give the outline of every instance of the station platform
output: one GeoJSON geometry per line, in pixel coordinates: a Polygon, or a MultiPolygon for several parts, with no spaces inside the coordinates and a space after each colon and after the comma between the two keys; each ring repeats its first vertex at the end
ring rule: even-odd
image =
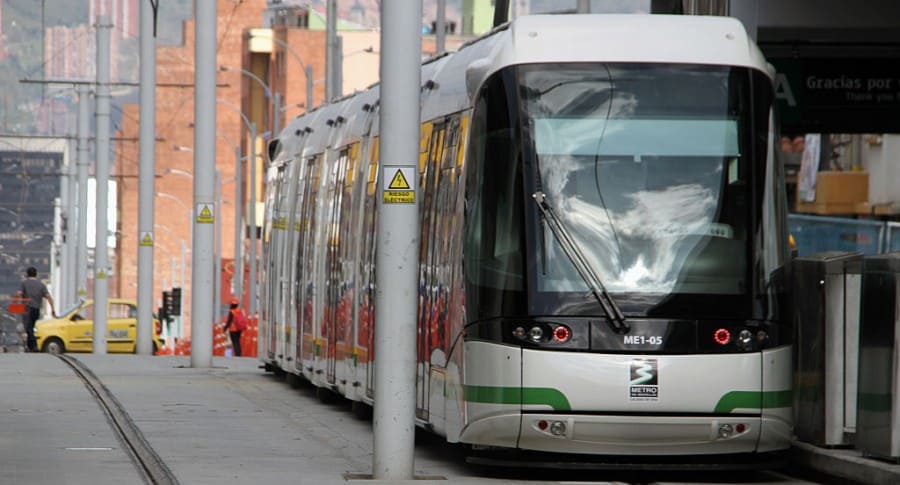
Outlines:
{"type": "MultiPolygon", "coordinates": [[[[69,355],[96,376],[180,484],[252,484],[297,483],[301,484],[394,483],[371,479],[373,439],[370,420],[358,419],[346,404],[324,404],[310,388],[293,388],[285,379],[264,371],[256,358],[213,357],[213,368],[191,368],[189,356],[69,355]]],[[[129,452],[113,430],[110,418],[72,368],[59,358],[48,354],[0,353],[0,484],[122,484],[143,482],[129,452]]],[[[415,463],[416,484],[562,483],[533,476],[494,478],[467,464],[460,450],[437,439],[417,439],[415,463]]],[[[900,483],[900,465],[864,458],[851,450],[830,450],[799,444],[792,451],[792,462],[836,479],[871,484],[900,483]]]]}

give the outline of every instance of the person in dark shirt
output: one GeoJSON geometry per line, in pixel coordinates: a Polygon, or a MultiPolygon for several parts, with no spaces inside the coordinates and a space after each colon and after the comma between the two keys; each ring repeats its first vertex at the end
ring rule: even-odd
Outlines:
{"type": "Polygon", "coordinates": [[[26,278],[22,281],[20,289],[17,293],[18,296],[27,300],[25,303],[26,308],[23,317],[23,324],[27,335],[26,342],[26,352],[36,352],[38,351],[34,334],[34,328],[35,324],[40,318],[44,299],[48,300],[53,318],[57,317],[53,299],[44,283],[37,279],[37,270],[33,266],[26,269],[26,278]]]}

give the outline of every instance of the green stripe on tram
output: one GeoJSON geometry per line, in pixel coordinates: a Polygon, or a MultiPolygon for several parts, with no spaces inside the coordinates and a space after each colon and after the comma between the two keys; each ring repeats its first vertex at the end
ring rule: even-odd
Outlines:
{"type": "Polygon", "coordinates": [[[719,413],[728,413],[739,408],[755,409],[772,408],[780,408],[792,406],[792,391],[788,390],[781,391],[768,391],[764,392],[754,391],[731,391],[722,396],[716,405],[714,412],[719,413]]]}
{"type": "Polygon", "coordinates": [[[555,388],[523,388],[517,387],[483,386],[466,385],[464,389],[466,401],[491,404],[530,405],[548,405],[556,411],[570,411],[571,407],[568,400],[564,394],[555,388]]]}

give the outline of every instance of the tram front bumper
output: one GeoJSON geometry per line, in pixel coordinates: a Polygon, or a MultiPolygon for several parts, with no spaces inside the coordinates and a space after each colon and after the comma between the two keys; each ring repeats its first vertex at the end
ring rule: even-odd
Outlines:
{"type": "Polygon", "coordinates": [[[613,455],[674,455],[752,453],[758,450],[760,431],[763,427],[785,428],[784,432],[789,434],[789,427],[782,420],[772,420],[755,416],[683,416],[611,415],[511,413],[486,417],[470,423],[463,432],[460,440],[467,442],[516,447],[520,449],[564,453],[613,455]],[[517,430],[521,423],[521,431],[517,441],[513,436],[503,436],[498,430],[517,430]]]}

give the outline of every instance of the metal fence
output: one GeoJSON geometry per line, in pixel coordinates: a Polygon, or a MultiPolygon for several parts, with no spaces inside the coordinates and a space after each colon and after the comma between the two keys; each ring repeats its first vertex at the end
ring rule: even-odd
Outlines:
{"type": "Polygon", "coordinates": [[[886,229],[886,243],[885,241],[886,252],[896,252],[900,251],[900,222],[888,222],[886,229]]]}
{"type": "Polygon", "coordinates": [[[889,252],[900,251],[900,223],[863,220],[795,214],[789,214],[788,219],[788,226],[797,246],[798,255],[805,256],[824,251],[857,251],[867,255],[871,255],[889,252]]]}

